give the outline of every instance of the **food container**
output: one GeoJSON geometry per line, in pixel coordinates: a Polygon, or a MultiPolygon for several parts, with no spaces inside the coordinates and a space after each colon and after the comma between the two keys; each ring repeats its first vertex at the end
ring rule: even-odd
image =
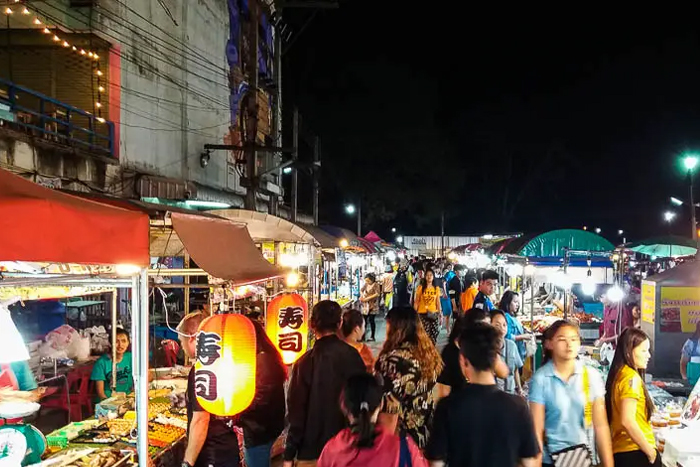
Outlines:
{"type": "Polygon", "coordinates": [[[652,427],[657,428],[665,428],[669,426],[669,420],[666,419],[659,416],[656,416],[652,417],[651,422],[652,427]]]}

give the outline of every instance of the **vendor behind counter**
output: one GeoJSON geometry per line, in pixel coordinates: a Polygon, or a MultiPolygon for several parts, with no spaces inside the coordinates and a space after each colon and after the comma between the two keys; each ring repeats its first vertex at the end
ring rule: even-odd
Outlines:
{"type": "MultiPolygon", "coordinates": [[[[130,338],[128,333],[122,329],[117,329],[115,347],[116,345],[116,392],[121,393],[132,393],[134,386],[132,364],[132,353],[128,351],[130,344],[130,338]]],[[[113,367],[111,353],[102,356],[95,362],[90,379],[95,382],[96,402],[99,402],[112,396],[112,373],[113,367]]]]}
{"type": "Polygon", "coordinates": [[[700,322],[698,322],[694,333],[684,344],[681,352],[680,365],[680,373],[682,378],[688,381],[691,386],[695,385],[700,377],[700,322]]]}

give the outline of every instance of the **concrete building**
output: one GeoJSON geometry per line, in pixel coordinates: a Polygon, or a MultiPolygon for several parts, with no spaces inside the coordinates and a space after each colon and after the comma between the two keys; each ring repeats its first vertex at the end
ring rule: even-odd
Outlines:
{"type": "MultiPolygon", "coordinates": [[[[280,147],[275,60],[275,33],[271,21],[274,9],[263,0],[236,1],[212,0],[184,1],[124,0],[51,0],[47,2],[8,4],[2,13],[10,28],[0,31],[0,165],[55,188],[103,192],[131,198],[214,201],[242,208],[247,191],[242,181],[249,175],[261,174],[278,165],[280,155],[266,150],[254,155],[249,149],[204,151],[206,144],[265,147],[280,147]]],[[[279,172],[273,171],[263,176],[257,187],[256,207],[260,210],[275,210],[281,194],[279,172]]]]}

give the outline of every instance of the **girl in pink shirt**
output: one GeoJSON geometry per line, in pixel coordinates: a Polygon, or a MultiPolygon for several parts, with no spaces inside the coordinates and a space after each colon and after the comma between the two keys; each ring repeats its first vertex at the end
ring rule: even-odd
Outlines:
{"type": "Polygon", "coordinates": [[[400,436],[386,430],[377,424],[382,398],[382,388],[375,378],[369,374],[355,375],[348,379],[341,398],[341,407],[351,427],[343,430],[326,443],[316,467],[428,467],[428,463],[411,437],[404,435],[400,436]]]}

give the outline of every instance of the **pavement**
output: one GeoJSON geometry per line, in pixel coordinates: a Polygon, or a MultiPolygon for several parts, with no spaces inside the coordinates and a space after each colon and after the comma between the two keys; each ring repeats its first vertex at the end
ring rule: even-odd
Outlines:
{"type": "MultiPolygon", "coordinates": [[[[376,316],[376,332],[375,336],[376,340],[375,342],[366,342],[367,346],[370,347],[375,358],[378,356],[383,346],[386,339],[386,322],[383,316],[376,316]]],[[[440,351],[447,344],[449,333],[443,328],[441,328],[437,343],[437,347],[440,351]]]]}

